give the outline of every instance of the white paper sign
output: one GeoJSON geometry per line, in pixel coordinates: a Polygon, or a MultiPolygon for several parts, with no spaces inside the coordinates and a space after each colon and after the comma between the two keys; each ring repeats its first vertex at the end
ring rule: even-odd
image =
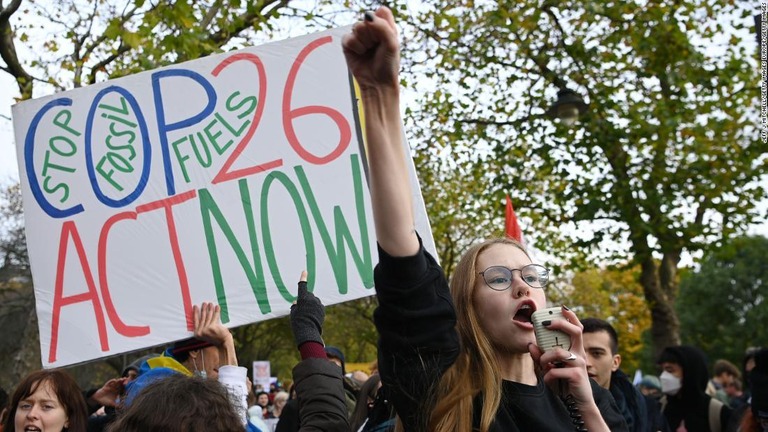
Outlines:
{"type": "MultiPolygon", "coordinates": [[[[29,254],[31,259],[44,367],[59,367],[178,340],[192,335],[191,306],[212,300],[221,306],[223,323],[233,327],[284,315],[290,310],[301,270],[310,272],[309,285],[327,306],[373,294],[373,269],[378,259],[367,179],[362,116],[341,49],[341,36],[350,29],[343,28],[209,57],[18,104],[13,111],[24,200],[29,254]]],[[[412,171],[418,229],[428,249],[435,250],[419,190],[412,171]]]]}
{"type": "Polygon", "coordinates": [[[254,387],[261,386],[261,391],[268,392],[270,391],[271,375],[271,365],[269,361],[253,361],[253,365],[252,369],[253,379],[252,383],[254,387]]]}

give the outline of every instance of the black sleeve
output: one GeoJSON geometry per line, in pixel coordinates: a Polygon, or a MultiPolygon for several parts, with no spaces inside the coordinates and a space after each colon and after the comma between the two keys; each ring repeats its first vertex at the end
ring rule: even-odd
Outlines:
{"type": "Polygon", "coordinates": [[[340,367],[324,358],[308,358],[300,362],[293,370],[293,375],[297,394],[300,426],[299,431],[304,432],[316,431],[331,432],[349,432],[348,416],[345,394],[342,381],[342,371],[340,367]]]}
{"type": "Polygon", "coordinates": [[[276,426],[275,432],[297,432],[299,429],[299,420],[298,403],[296,399],[289,399],[287,402],[282,411],[276,426]]]}
{"type": "Polygon", "coordinates": [[[733,417],[733,411],[727,404],[723,404],[720,414],[721,430],[725,430],[729,426],[731,422],[731,418],[733,417]]]}
{"type": "Polygon", "coordinates": [[[382,379],[397,413],[403,422],[406,430],[425,430],[434,388],[445,370],[452,365],[458,356],[459,346],[458,336],[455,329],[456,315],[445,276],[442,269],[422,247],[416,255],[408,257],[391,257],[379,247],[379,263],[374,272],[374,277],[379,305],[373,315],[379,335],[379,369],[382,379]]]}
{"type": "Polygon", "coordinates": [[[86,406],[88,410],[88,416],[94,414],[102,406],[90,399],[100,388],[93,388],[82,392],[83,397],[86,403],[86,406]]]}
{"type": "Polygon", "coordinates": [[[590,379],[594,398],[597,406],[605,422],[612,432],[628,432],[628,428],[626,422],[613,397],[609,391],[598,385],[595,381],[590,379]]]}
{"type": "Polygon", "coordinates": [[[672,432],[664,416],[661,411],[661,406],[658,400],[648,396],[643,396],[645,400],[650,427],[652,432],[672,432]]]}

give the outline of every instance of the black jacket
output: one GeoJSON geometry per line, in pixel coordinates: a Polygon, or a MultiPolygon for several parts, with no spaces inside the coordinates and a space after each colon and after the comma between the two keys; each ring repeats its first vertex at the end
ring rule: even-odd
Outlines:
{"type": "Polygon", "coordinates": [[[629,380],[627,376],[620,370],[618,370],[612,373],[609,390],[627,423],[628,429],[632,432],[669,432],[669,427],[660,411],[658,402],[642,395],[629,380]]]}
{"type": "Polygon", "coordinates": [[[347,417],[347,409],[343,385],[341,368],[326,359],[318,358],[308,358],[300,362],[293,370],[293,376],[297,395],[300,427],[298,431],[305,432],[315,431],[334,432],[348,432],[350,428],[347,417]]]}
{"type": "MultiPolygon", "coordinates": [[[[456,329],[456,315],[446,279],[441,268],[424,249],[412,257],[391,257],[379,248],[379,263],[375,269],[374,277],[379,304],[373,316],[379,333],[379,368],[383,385],[407,431],[426,431],[436,386],[442,375],[454,362],[458,356],[460,347],[456,329]]],[[[542,383],[533,387],[505,380],[502,384],[503,399],[491,429],[493,431],[553,431],[574,430],[566,405],[542,383]]],[[[626,425],[608,391],[594,384],[595,401],[612,431],[626,431],[626,425]]],[[[474,405],[476,414],[483,401],[480,394],[474,405]]],[[[476,423],[480,419],[475,415],[476,423]]]]}

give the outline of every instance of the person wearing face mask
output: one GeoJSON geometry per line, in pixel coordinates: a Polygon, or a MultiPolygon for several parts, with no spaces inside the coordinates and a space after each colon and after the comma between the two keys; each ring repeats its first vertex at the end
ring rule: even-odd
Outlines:
{"type": "Polygon", "coordinates": [[[705,354],[697,348],[690,346],[666,347],[661,353],[657,362],[662,371],[659,377],[664,395],[661,401],[663,413],[672,430],[676,432],[718,432],[724,430],[731,418],[731,410],[728,406],[706,394],[706,389],[709,378],[705,354]]]}

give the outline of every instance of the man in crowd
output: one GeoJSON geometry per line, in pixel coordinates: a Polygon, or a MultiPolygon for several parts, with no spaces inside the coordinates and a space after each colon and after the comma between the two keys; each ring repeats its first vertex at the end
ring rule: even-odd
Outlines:
{"type": "Polygon", "coordinates": [[[583,339],[587,362],[587,371],[590,377],[596,381],[598,385],[610,391],[624,417],[630,431],[639,432],[647,432],[668,431],[669,429],[661,413],[657,402],[653,399],[644,397],[634,386],[620,369],[621,357],[618,351],[618,335],[614,328],[606,321],[595,318],[588,318],[581,321],[584,327],[583,332],[583,339]]]}

